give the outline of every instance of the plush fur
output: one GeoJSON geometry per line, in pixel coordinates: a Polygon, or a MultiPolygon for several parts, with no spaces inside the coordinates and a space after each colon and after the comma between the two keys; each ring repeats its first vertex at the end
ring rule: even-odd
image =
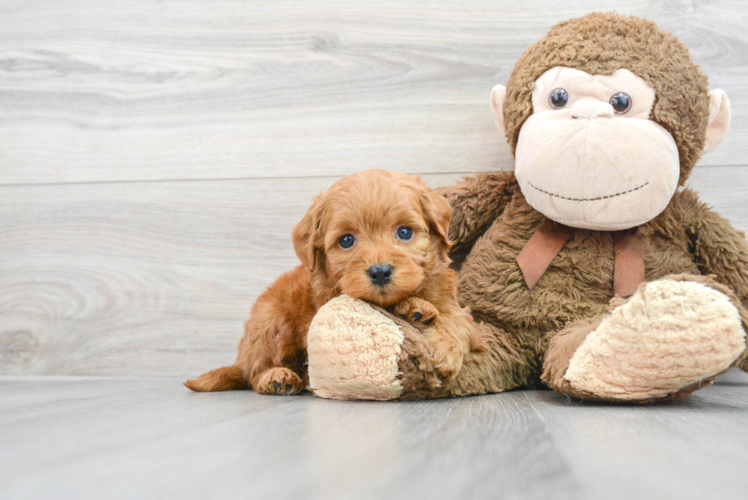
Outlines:
{"type": "MultiPolygon", "coordinates": [[[[539,386],[544,360],[548,374],[557,358],[567,362],[575,347],[557,345],[561,349],[570,349],[566,354],[548,350],[549,343],[557,333],[571,324],[582,321],[580,340],[603,320],[613,302],[614,247],[611,233],[579,229],[554,260],[532,292],[527,289],[515,258],[544,218],[526,203],[510,172],[479,175],[442,191],[454,206],[455,221],[470,219],[460,215],[463,209],[469,213],[474,211],[473,198],[490,207],[495,218],[490,226],[452,225],[450,236],[463,251],[477,238],[461,268],[458,289],[459,299],[471,308],[475,318],[511,347],[511,353],[521,352],[519,362],[510,359],[497,375],[503,379],[505,388],[539,386]],[[486,191],[486,185],[502,186],[500,193],[486,191]]],[[[707,280],[707,284],[723,292],[730,290],[730,297],[740,306],[741,318],[746,319],[744,306],[748,297],[748,248],[742,234],[704,204],[691,189],[681,189],[674,197],[667,209],[659,216],[640,228],[645,244],[645,281],[651,282],[673,275],[687,273],[694,276],[712,274],[716,278],[707,280]]],[[[746,356],[744,339],[743,350],[729,364],[736,367],[746,356]]],[[[554,387],[554,378],[545,377],[545,382],[554,387]]],[[[692,391],[681,391],[678,396],[683,397],[692,391]]],[[[555,387],[570,392],[566,386],[555,387]]]]}
{"type": "Polygon", "coordinates": [[[472,349],[481,349],[469,314],[456,304],[456,275],[448,266],[450,208],[446,201],[418,179],[404,174],[379,170],[372,170],[348,176],[337,182],[316,200],[304,218],[293,229],[294,248],[303,264],[282,276],[258,298],[245,325],[245,333],[239,345],[239,354],[234,365],[213,370],[184,384],[193,391],[215,391],[250,388],[264,394],[296,394],[306,387],[307,335],[310,324],[319,307],[342,294],[388,308],[394,313],[422,326],[424,336],[428,338],[433,360],[441,375],[451,379],[459,372],[465,355],[472,349]],[[392,265],[391,281],[377,286],[367,272],[375,263],[392,265]],[[396,237],[397,228],[407,226],[413,229],[413,238],[406,242],[396,237]],[[345,234],[353,234],[357,240],[351,248],[343,249],[337,241],[345,234]]]}
{"type": "Polygon", "coordinates": [[[397,398],[402,392],[402,384],[398,377],[399,368],[398,363],[404,338],[402,330],[383,309],[378,310],[366,302],[357,300],[344,294],[324,305],[325,314],[317,314],[310,327],[308,336],[309,352],[309,363],[308,368],[310,388],[318,396],[333,399],[360,399],[385,400],[397,398]],[[349,349],[355,345],[357,349],[349,349]]]}
{"type": "MultiPolygon", "coordinates": [[[[454,207],[450,235],[458,251],[468,254],[460,272],[459,299],[471,307],[474,317],[522,353],[522,361],[505,369],[511,381],[507,386],[536,386],[546,363],[546,384],[569,393],[569,387],[550,376],[560,359],[565,363],[586,336],[600,324],[611,305],[614,259],[612,233],[579,229],[554,260],[532,292],[527,289],[515,257],[545,218],[526,203],[512,172],[478,175],[441,191],[454,207]],[[575,324],[574,347],[549,344],[558,332],[575,324]],[[558,353],[548,345],[567,351],[558,353]]],[[[518,60],[509,82],[504,109],[508,139],[513,148],[523,122],[532,113],[531,96],[533,81],[552,66],[566,66],[596,74],[610,74],[621,67],[631,70],[655,88],[657,98],[650,118],[665,127],[677,142],[681,163],[681,184],[688,176],[703,148],[708,111],[707,80],[691,60],[687,50],[678,40],[649,21],[610,14],[595,14],[557,25],[518,60]]],[[[645,242],[645,280],[649,282],[684,273],[694,276],[712,274],[716,277],[704,283],[722,292],[729,290],[729,298],[739,306],[748,299],[748,248],[743,235],[701,201],[691,189],[680,189],[662,214],[639,228],[645,242]]],[[[744,337],[741,350],[728,361],[729,366],[739,365],[746,356],[744,337]]],[[[672,397],[672,393],[639,397],[628,393],[628,400],[647,400],[672,397]]],[[[679,398],[691,392],[678,389],[679,398]]],[[[738,310],[745,319],[742,305],[738,310]]]]}
{"type": "MultiPolygon", "coordinates": [[[[624,305],[615,309],[588,335],[574,352],[565,371],[563,384],[579,393],[584,392],[605,400],[631,399],[642,400],[665,397],[693,384],[703,383],[720,373],[743,353],[746,347],[745,334],[738,304],[732,302],[730,295],[704,283],[698,278],[685,275],[677,279],[673,277],[646,284],[624,305]]],[[[551,369],[551,363],[545,362],[546,369],[551,369]]]]}

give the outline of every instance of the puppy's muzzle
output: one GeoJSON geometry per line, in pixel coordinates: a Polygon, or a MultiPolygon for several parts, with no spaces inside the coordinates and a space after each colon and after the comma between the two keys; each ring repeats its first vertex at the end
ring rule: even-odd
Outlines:
{"type": "Polygon", "coordinates": [[[393,269],[391,265],[374,264],[367,271],[367,272],[373,284],[381,287],[387,284],[391,280],[393,269]]]}

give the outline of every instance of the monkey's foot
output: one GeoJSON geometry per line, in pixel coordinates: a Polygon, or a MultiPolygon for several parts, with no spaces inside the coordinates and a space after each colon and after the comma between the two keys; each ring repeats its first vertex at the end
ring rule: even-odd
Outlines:
{"type": "Polygon", "coordinates": [[[556,390],[587,399],[640,402],[681,399],[699,388],[710,385],[716,377],[742,361],[746,347],[746,335],[736,299],[717,289],[721,287],[708,278],[679,276],[660,280],[643,285],[629,301],[613,310],[608,316],[570,325],[553,339],[546,358],[546,371],[543,378],[556,390]],[[557,369],[565,364],[563,351],[569,353],[567,368],[563,371],[557,369]]]}

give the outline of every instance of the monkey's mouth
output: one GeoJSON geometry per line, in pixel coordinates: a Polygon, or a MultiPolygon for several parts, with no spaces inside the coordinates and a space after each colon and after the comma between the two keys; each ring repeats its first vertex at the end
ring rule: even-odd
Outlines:
{"type": "Polygon", "coordinates": [[[628,190],[613,194],[591,198],[575,198],[563,196],[558,194],[547,191],[536,186],[529,182],[527,183],[536,190],[545,194],[547,194],[553,197],[570,201],[584,202],[591,201],[598,201],[606,199],[614,198],[620,196],[639,190],[649,185],[649,181],[637,187],[628,190]]]}

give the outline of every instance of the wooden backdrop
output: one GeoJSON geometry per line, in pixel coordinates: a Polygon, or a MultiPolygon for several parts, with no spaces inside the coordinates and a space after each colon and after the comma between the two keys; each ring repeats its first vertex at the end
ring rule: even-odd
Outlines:
{"type": "Polygon", "coordinates": [[[520,53],[556,22],[600,9],[648,17],[681,38],[709,76],[711,86],[727,91],[733,108],[732,130],[718,149],[702,159],[690,183],[740,229],[748,229],[748,177],[748,4],[742,0],[574,2],[543,0],[400,1],[210,0],[5,0],[0,3],[0,375],[188,376],[232,361],[252,300],[281,273],[297,264],[288,233],[315,194],[345,174],[373,167],[423,174],[431,185],[449,184],[468,172],[513,168],[508,147],[496,129],[486,102],[492,85],[505,82],[520,53]]]}

